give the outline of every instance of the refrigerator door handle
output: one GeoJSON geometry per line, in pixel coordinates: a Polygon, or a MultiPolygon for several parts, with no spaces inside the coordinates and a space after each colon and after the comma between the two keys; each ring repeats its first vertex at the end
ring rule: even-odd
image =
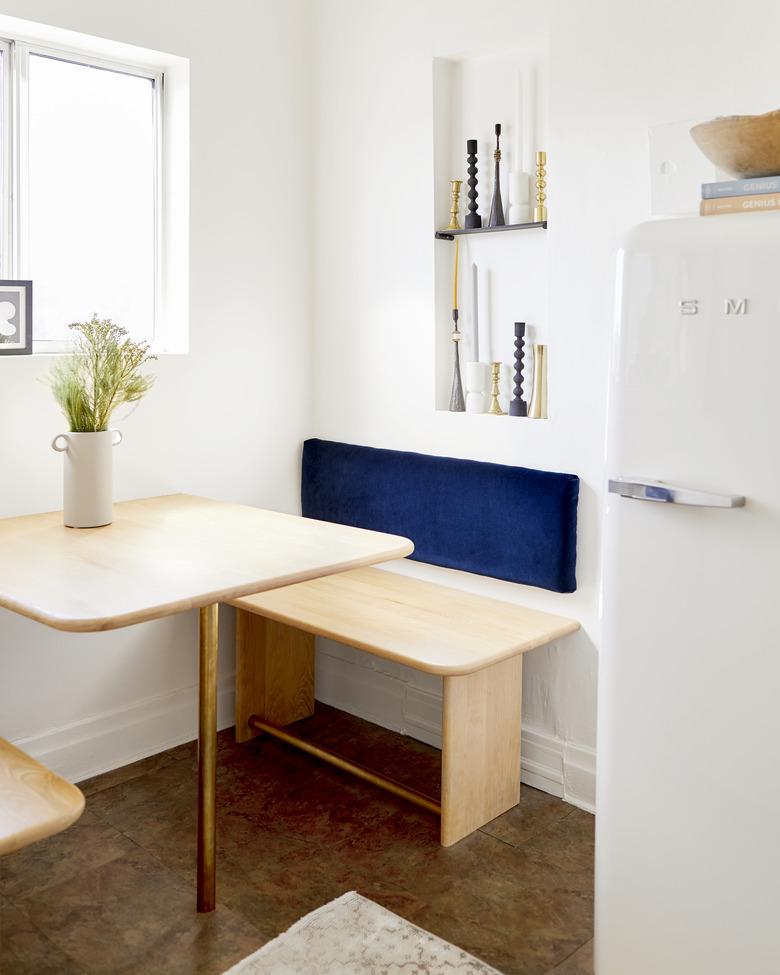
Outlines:
{"type": "Polygon", "coordinates": [[[717,494],[666,484],[659,481],[617,477],[609,480],[608,485],[609,492],[626,498],[682,505],[725,508],[744,507],[746,500],[742,495],[717,494]]]}

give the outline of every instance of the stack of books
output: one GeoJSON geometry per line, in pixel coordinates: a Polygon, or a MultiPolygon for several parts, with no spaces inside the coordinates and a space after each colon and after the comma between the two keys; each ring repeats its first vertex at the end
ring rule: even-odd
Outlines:
{"type": "Polygon", "coordinates": [[[777,176],[716,182],[702,184],[702,199],[699,213],[703,216],[730,213],[754,212],[764,210],[780,210],[780,175],[777,176]]]}

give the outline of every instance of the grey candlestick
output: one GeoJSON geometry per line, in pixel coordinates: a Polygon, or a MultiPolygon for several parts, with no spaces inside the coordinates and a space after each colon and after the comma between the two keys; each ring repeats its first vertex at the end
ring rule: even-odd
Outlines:
{"type": "Polygon", "coordinates": [[[493,194],[488,224],[489,227],[505,226],[505,221],[500,184],[500,166],[501,154],[500,145],[501,123],[495,124],[496,148],[494,154],[495,166],[493,194]]]}
{"type": "Polygon", "coordinates": [[[462,333],[460,331],[458,325],[458,309],[453,309],[452,313],[453,321],[453,329],[452,333],[453,347],[453,377],[450,402],[449,411],[454,412],[465,412],[466,407],[462,384],[460,365],[459,348],[462,333]]]}
{"type": "Polygon", "coordinates": [[[528,413],[526,402],[522,398],[522,389],[524,364],[525,322],[514,322],[515,341],[513,398],[509,405],[509,412],[511,416],[526,417],[528,413]]]}

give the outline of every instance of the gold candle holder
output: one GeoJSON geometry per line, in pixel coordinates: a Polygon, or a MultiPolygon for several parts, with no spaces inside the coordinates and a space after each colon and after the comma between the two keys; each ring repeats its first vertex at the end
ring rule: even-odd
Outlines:
{"type": "Polygon", "coordinates": [[[536,152],[536,205],[533,212],[533,222],[538,223],[547,221],[546,195],[545,191],[546,187],[546,170],[547,156],[545,151],[536,152]]]}
{"type": "Polygon", "coordinates": [[[491,362],[491,380],[492,384],[491,395],[491,400],[489,408],[487,412],[492,415],[505,415],[505,411],[501,407],[499,401],[499,390],[501,362],[491,362]]]}
{"type": "Polygon", "coordinates": [[[533,349],[534,355],[533,388],[531,401],[528,412],[529,419],[544,419],[548,418],[547,391],[547,350],[545,344],[534,344],[533,349]]]}
{"type": "Polygon", "coordinates": [[[459,199],[461,186],[463,181],[459,179],[450,179],[451,189],[451,196],[452,196],[450,213],[451,217],[447,230],[457,230],[461,229],[458,216],[459,212],[459,199]]]}

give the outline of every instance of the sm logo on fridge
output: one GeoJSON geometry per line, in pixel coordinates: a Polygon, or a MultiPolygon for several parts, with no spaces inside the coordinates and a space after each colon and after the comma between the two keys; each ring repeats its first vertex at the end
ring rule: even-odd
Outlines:
{"type": "MultiPolygon", "coordinates": [[[[723,311],[725,315],[746,315],[748,312],[748,298],[727,298],[724,300],[723,311]]],[[[695,315],[699,313],[699,299],[684,299],[679,301],[679,310],[681,315],[695,315]]]]}

